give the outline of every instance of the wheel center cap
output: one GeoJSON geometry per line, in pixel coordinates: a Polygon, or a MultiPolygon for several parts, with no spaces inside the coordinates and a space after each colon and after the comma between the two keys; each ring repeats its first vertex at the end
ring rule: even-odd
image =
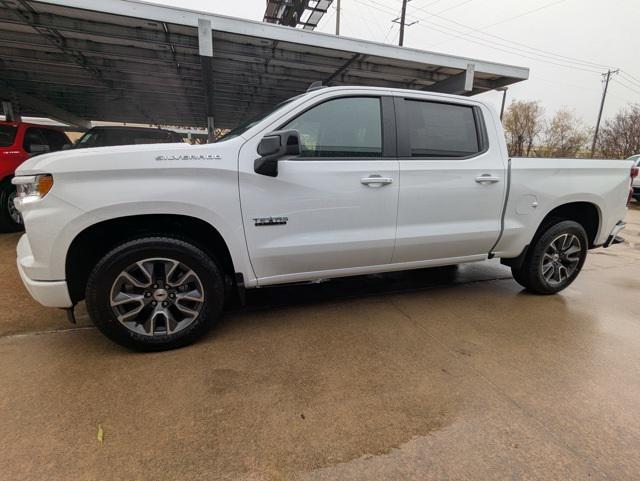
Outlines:
{"type": "Polygon", "coordinates": [[[161,302],[167,300],[168,296],[168,292],[164,289],[157,289],[153,292],[153,296],[154,300],[161,302]]]}
{"type": "Polygon", "coordinates": [[[557,262],[560,258],[559,254],[554,254],[553,256],[553,260],[557,262]]]}

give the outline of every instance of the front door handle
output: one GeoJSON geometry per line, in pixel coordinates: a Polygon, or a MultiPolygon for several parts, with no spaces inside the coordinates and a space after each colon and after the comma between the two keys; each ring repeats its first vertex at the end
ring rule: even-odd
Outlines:
{"type": "Polygon", "coordinates": [[[477,177],[476,177],[475,181],[480,184],[486,185],[496,183],[502,180],[498,177],[494,176],[490,174],[483,174],[477,177]]]}
{"type": "Polygon", "coordinates": [[[380,187],[384,185],[391,184],[393,181],[393,179],[389,177],[383,177],[379,175],[371,175],[361,179],[361,184],[372,187],[380,187]]]}

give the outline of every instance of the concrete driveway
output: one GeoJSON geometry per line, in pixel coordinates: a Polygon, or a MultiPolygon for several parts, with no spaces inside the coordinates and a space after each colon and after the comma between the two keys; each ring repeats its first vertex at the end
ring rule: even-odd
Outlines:
{"type": "Polygon", "coordinates": [[[264,289],[250,294],[248,308],[230,312],[205,339],[183,350],[152,354],[130,353],[102,337],[82,314],[77,328],[68,324],[62,312],[36,306],[19,283],[14,265],[15,235],[0,235],[0,479],[5,480],[339,480],[638,480],[640,468],[640,206],[629,213],[625,245],[592,251],[580,279],[560,295],[541,297],[525,294],[497,262],[337,281],[315,286],[264,289]],[[103,428],[104,442],[97,441],[98,424],[103,428]]]}

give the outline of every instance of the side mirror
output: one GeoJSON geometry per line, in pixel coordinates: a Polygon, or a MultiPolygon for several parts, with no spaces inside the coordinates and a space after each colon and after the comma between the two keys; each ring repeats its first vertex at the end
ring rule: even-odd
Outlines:
{"type": "Polygon", "coordinates": [[[49,145],[43,144],[31,144],[29,148],[29,152],[32,156],[50,152],[50,148],[49,145]]]}
{"type": "Polygon", "coordinates": [[[254,171],[259,174],[274,177],[278,176],[278,160],[285,156],[292,156],[300,154],[300,147],[299,132],[296,130],[289,130],[285,131],[277,131],[269,133],[263,137],[258,146],[257,151],[261,157],[255,160],[254,165],[254,171]]]}
{"type": "Polygon", "coordinates": [[[73,144],[65,144],[62,146],[62,150],[68,150],[73,148],[73,144]]]}

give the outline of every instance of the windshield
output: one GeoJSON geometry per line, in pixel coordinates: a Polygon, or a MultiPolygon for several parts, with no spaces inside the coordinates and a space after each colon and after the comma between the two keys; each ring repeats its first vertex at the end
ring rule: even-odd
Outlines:
{"type": "Polygon", "coordinates": [[[282,102],[278,104],[272,109],[266,112],[264,112],[228,132],[215,141],[217,142],[229,140],[233,138],[238,137],[258,123],[265,118],[278,110],[288,104],[302,96],[303,94],[291,98],[282,102]]]}
{"type": "Polygon", "coordinates": [[[640,164],[640,154],[636,155],[634,155],[628,158],[627,160],[631,160],[639,164],[640,164]]]}
{"type": "Polygon", "coordinates": [[[9,125],[0,125],[0,147],[7,147],[13,145],[16,136],[17,128],[13,126],[9,125]]]}

